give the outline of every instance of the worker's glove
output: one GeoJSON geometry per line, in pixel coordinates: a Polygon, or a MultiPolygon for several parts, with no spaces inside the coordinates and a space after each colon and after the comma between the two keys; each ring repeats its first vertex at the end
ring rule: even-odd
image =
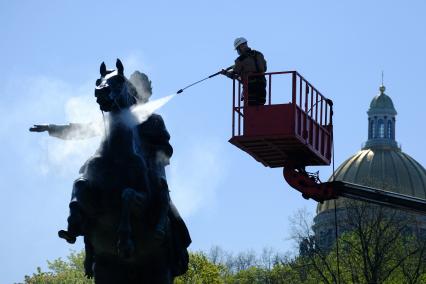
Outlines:
{"type": "Polygon", "coordinates": [[[231,79],[235,79],[236,77],[236,75],[232,72],[227,71],[223,69],[221,70],[221,74],[222,74],[226,76],[231,79]]]}

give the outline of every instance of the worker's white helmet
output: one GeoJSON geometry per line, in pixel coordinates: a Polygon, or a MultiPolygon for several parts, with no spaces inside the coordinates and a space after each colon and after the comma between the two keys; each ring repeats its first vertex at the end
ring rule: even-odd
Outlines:
{"type": "Polygon", "coordinates": [[[239,37],[235,39],[234,44],[234,48],[237,49],[238,47],[239,46],[244,43],[247,43],[247,40],[243,37],[239,37]]]}

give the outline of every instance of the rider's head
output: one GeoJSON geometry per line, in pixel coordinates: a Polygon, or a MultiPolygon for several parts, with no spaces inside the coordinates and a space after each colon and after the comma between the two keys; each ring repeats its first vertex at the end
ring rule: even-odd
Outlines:
{"type": "Polygon", "coordinates": [[[135,88],[137,92],[137,96],[136,96],[138,103],[146,103],[149,99],[149,98],[152,94],[152,87],[151,82],[146,74],[142,73],[138,71],[136,71],[130,76],[129,80],[131,83],[135,88]]]}

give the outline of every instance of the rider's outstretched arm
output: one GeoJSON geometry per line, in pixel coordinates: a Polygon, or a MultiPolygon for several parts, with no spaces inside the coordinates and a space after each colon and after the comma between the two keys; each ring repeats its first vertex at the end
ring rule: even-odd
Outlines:
{"type": "Polygon", "coordinates": [[[71,123],[67,125],[58,125],[54,124],[42,125],[35,125],[28,130],[34,132],[43,132],[47,131],[50,136],[65,140],[74,140],[91,138],[102,134],[102,128],[95,123],[71,123]]]}

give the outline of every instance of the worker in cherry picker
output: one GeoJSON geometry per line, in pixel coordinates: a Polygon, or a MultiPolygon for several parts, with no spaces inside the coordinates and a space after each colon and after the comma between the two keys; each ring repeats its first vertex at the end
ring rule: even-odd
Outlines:
{"type": "Polygon", "coordinates": [[[226,76],[233,79],[237,79],[242,82],[244,87],[243,94],[248,94],[248,105],[264,105],[266,100],[266,79],[264,75],[251,75],[253,74],[264,73],[267,69],[267,64],[262,53],[251,48],[247,45],[247,41],[244,37],[235,38],[234,47],[239,56],[235,61],[235,64],[231,70],[222,70],[221,73],[226,76]],[[243,83],[247,80],[247,85],[243,83]]]}

